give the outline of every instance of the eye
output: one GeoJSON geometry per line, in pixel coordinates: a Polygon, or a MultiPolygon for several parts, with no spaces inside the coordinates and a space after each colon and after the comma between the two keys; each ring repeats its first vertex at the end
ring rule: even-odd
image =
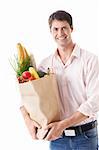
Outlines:
{"type": "Polygon", "coordinates": [[[67,30],[67,27],[63,27],[62,30],[65,31],[67,30]]]}
{"type": "Polygon", "coordinates": [[[55,32],[58,31],[58,28],[54,27],[56,28],[53,28],[54,33],[55,32]]]}

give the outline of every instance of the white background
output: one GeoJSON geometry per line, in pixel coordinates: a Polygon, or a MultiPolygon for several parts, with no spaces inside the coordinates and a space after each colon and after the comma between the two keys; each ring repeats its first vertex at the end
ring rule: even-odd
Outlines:
{"type": "Polygon", "coordinates": [[[76,0],[41,0],[43,1],[37,0],[0,0],[0,149],[5,150],[21,149],[22,150],[41,150],[39,149],[48,150],[48,142],[41,141],[37,142],[32,140],[24,123],[23,119],[19,110],[18,106],[20,99],[18,88],[16,84],[15,77],[14,73],[8,61],[9,56],[16,52],[16,45],[18,42],[22,42],[26,48],[34,54],[37,64],[38,65],[43,58],[53,52],[56,46],[52,40],[49,30],[48,23],[48,18],[51,13],[59,9],[63,9],[70,12],[73,17],[74,30],[73,37],[74,41],[80,45],[81,47],[86,49],[98,55],[99,55],[99,41],[98,43],[99,35],[99,6],[98,0],[82,0],[84,1],[76,0]]]}

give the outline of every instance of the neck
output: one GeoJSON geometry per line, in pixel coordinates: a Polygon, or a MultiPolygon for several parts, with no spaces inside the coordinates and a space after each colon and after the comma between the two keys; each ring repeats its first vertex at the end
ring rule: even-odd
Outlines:
{"type": "Polygon", "coordinates": [[[64,47],[58,47],[58,53],[60,57],[63,62],[67,60],[68,60],[71,55],[72,52],[75,45],[72,41],[71,43],[64,47]]]}

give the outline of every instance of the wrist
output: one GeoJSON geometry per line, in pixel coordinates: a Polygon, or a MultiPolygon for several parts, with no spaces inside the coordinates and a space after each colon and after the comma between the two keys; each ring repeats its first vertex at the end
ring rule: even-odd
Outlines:
{"type": "Polygon", "coordinates": [[[26,110],[24,106],[21,106],[20,109],[23,116],[24,120],[26,120],[30,118],[29,114],[26,110]]]}
{"type": "Polygon", "coordinates": [[[75,112],[73,115],[66,119],[62,120],[62,125],[65,130],[67,128],[73,126],[83,121],[89,117],[87,116],[86,116],[83,114],[79,112],[75,112]]]}
{"type": "Polygon", "coordinates": [[[69,119],[65,119],[61,121],[61,125],[63,129],[63,130],[71,126],[70,120],[69,119]]]}

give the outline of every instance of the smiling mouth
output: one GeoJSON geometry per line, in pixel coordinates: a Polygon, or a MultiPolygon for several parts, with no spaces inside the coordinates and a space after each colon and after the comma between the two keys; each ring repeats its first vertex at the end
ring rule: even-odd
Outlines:
{"type": "Polygon", "coordinates": [[[69,36],[65,36],[65,37],[56,38],[59,40],[64,40],[69,38],[69,36]]]}

